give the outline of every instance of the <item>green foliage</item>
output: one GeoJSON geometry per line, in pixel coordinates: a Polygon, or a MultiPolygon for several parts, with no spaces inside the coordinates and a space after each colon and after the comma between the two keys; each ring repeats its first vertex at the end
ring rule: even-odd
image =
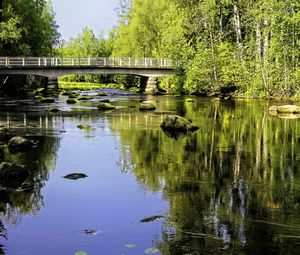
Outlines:
{"type": "Polygon", "coordinates": [[[54,15],[51,4],[51,1],[41,0],[37,1],[31,0],[23,0],[17,1],[11,0],[7,0],[2,3],[3,11],[1,12],[0,23],[0,49],[1,55],[13,56],[26,55],[38,56],[49,55],[53,54],[53,46],[58,43],[59,34],[58,33],[54,15]]]}
{"type": "Polygon", "coordinates": [[[183,89],[189,93],[201,90],[208,90],[235,85],[244,93],[266,95],[271,94],[275,91],[290,89],[295,90],[299,83],[299,74],[298,65],[300,58],[300,3],[293,0],[283,1],[249,0],[245,1],[213,0],[198,1],[194,0],[133,0],[131,9],[119,13],[121,18],[116,33],[116,38],[113,50],[113,56],[135,56],[148,57],[152,56],[167,57],[180,60],[181,77],[175,87],[179,90],[183,89]]]}

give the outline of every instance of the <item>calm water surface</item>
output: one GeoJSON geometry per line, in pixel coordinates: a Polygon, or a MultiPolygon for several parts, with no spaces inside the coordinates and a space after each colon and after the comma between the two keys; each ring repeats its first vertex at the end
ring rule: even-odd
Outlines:
{"type": "Polygon", "coordinates": [[[224,254],[300,254],[300,120],[274,117],[268,113],[270,102],[260,101],[249,101],[213,102],[209,99],[195,98],[193,102],[187,102],[187,97],[165,97],[115,96],[109,97],[118,109],[112,112],[100,113],[96,109],[99,98],[73,106],[66,106],[66,97],[59,97],[55,105],[62,110],[57,114],[48,114],[46,105],[25,101],[1,100],[0,113],[0,125],[10,130],[1,130],[0,139],[4,153],[4,161],[25,165],[31,172],[30,180],[35,186],[24,191],[7,189],[0,189],[0,254],[19,255],[69,255],[82,251],[90,255],[128,255],[157,254],[169,255],[224,254]],[[191,119],[201,129],[187,136],[173,138],[163,133],[159,126],[165,113],[177,114],[191,119]],[[13,155],[9,153],[5,144],[13,135],[25,135],[38,142],[37,148],[22,154],[13,155]],[[139,112],[137,106],[141,100],[154,101],[158,109],[154,112],[139,112]],[[73,181],[61,177],[74,172],[85,173],[89,177],[73,181]],[[95,130],[80,130],[77,124],[90,124],[95,130]]]}

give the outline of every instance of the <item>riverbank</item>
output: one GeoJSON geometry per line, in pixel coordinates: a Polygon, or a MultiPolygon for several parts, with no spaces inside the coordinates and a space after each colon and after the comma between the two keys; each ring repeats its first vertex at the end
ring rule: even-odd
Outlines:
{"type": "MultiPolygon", "coordinates": [[[[235,99],[258,99],[263,100],[286,101],[293,101],[295,102],[300,100],[300,91],[293,90],[289,89],[279,91],[275,91],[267,93],[260,91],[242,91],[235,86],[229,86],[231,87],[217,89],[208,91],[200,91],[188,94],[189,93],[183,93],[169,92],[165,90],[160,90],[156,95],[178,95],[187,96],[187,95],[203,97],[214,98],[219,98],[224,100],[235,99]]],[[[114,83],[103,84],[103,83],[77,82],[69,82],[59,81],[59,87],[61,91],[68,90],[78,90],[82,91],[86,90],[107,89],[115,89],[132,92],[139,93],[139,88],[134,87],[127,89],[122,85],[114,83]]]]}

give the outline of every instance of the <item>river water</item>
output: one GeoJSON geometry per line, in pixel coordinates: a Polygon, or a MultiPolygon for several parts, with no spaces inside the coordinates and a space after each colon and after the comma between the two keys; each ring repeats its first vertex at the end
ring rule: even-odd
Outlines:
{"type": "Polygon", "coordinates": [[[268,107],[274,103],[256,100],[214,101],[205,98],[162,96],[112,95],[108,97],[117,107],[116,111],[101,113],[95,108],[101,97],[69,107],[65,102],[67,98],[61,95],[53,105],[60,109],[60,113],[52,114],[47,112],[48,105],[33,102],[29,100],[24,101],[1,99],[0,113],[1,129],[0,140],[4,153],[4,161],[25,165],[30,170],[33,187],[24,190],[2,189],[0,193],[0,254],[13,255],[59,255],[76,254],[131,255],[154,254],[172,255],[225,254],[300,254],[300,123],[298,119],[280,118],[269,114],[268,107]],[[159,128],[164,114],[177,114],[192,120],[200,130],[182,137],[170,137],[159,128]],[[23,135],[38,143],[37,147],[26,153],[13,155],[8,152],[6,142],[15,135],[23,135]],[[153,101],[158,107],[155,112],[139,112],[137,106],[143,100],[153,101]],[[75,180],[62,178],[69,173],[85,173],[87,178],[75,180]],[[87,124],[95,128],[90,130],[78,129],[78,124],[87,124]]]}

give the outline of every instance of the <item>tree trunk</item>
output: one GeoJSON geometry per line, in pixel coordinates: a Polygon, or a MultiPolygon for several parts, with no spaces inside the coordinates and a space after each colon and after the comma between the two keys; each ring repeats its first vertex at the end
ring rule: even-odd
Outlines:
{"type": "Polygon", "coordinates": [[[240,13],[240,9],[236,0],[232,0],[234,16],[234,22],[236,37],[236,42],[238,47],[240,51],[240,59],[244,58],[243,57],[243,42],[242,35],[241,22],[240,13]]]}
{"type": "MultiPolygon", "coordinates": [[[[262,66],[261,64],[262,70],[262,76],[264,84],[265,89],[268,91],[269,91],[268,77],[268,73],[266,67],[268,61],[268,57],[269,39],[269,33],[268,29],[264,29],[266,30],[264,33],[264,37],[262,49],[262,66]]],[[[269,23],[267,19],[264,19],[264,26],[267,27],[269,23]]]]}

